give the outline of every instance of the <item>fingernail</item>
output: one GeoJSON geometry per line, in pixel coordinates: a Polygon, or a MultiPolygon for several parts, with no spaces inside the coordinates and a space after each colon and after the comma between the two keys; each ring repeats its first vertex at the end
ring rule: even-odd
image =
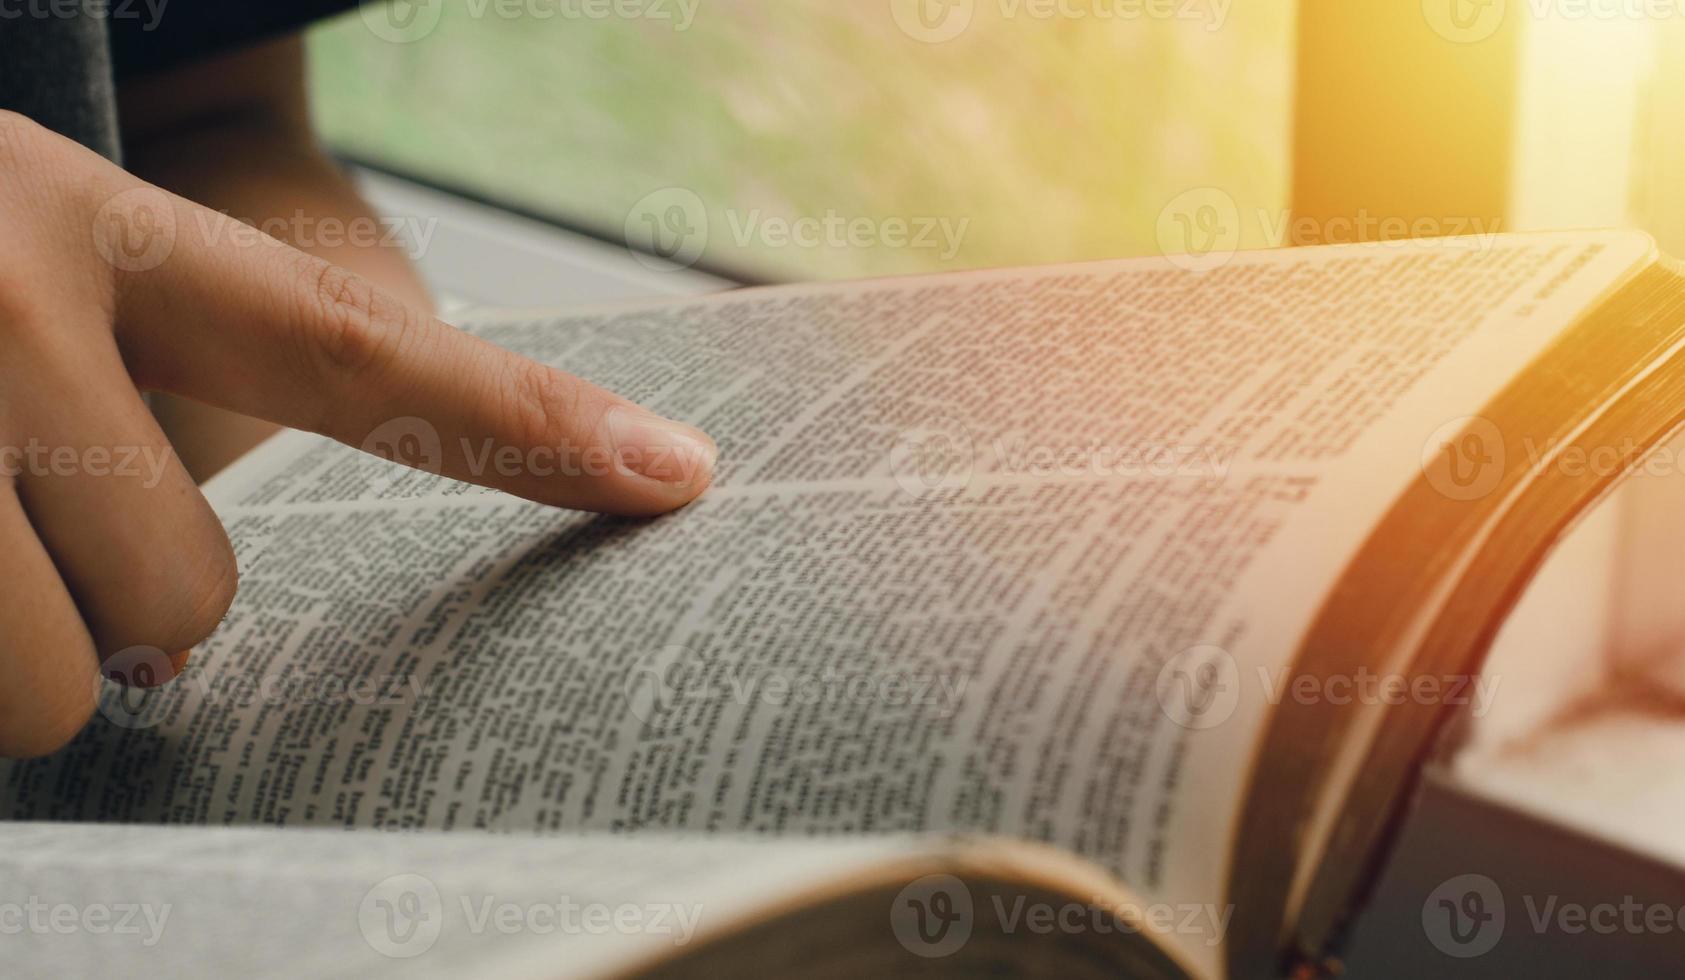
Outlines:
{"type": "Polygon", "coordinates": [[[711,472],[717,453],[717,447],[706,434],[688,425],[662,418],[639,408],[616,407],[608,413],[608,427],[617,459],[629,472],[680,488],[694,486],[711,472]]]}

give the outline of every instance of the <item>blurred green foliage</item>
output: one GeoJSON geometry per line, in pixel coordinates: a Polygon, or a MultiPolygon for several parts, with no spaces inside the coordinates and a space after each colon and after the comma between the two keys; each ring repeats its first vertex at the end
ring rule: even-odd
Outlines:
{"type": "MultiPolygon", "coordinates": [[[[316,29],[311,42],[317,116],[330,142],[345,152],[621,239],[636,203],[663,187],[693,190],[708,212],[705,263],[770,279],[831,278],[1148,254],[1160,249],[1156,230],[1165,204],[1192,187],[1214,186],[1231,196],[1244,216],[1280,212],[1287,197],[1293,16],[1288,0],[1233,5],[1225,17],[1155,20],[1030,16],[1024,0],[978,0],[968,29],[945,44],[925,43],[899,27],[888,0],[694,0],[693,20],[583,18],[581,0],[520,0],[527,12],[486,0],[446,0],[438,26],[418,40],[398,44],[370,30],[367,7],[316,29]],[[882,231],[885,219],[943,219],[964,231],[956,249],[886,245],[885,234],[808,246],[767,240],[765,220],[830,216],[882,231]]],[[[1264,246],[1265,221],[1243,219],[1243,245],[1264,246]]]]}

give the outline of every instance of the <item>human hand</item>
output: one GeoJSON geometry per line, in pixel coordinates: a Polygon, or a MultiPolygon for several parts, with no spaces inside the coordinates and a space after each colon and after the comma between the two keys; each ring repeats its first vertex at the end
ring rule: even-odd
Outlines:
{"type": "Polygon", "coordinates": [[[223,527],[173,453],[141,397],[144,390],[167,392],[359,445],[386,422],[406,417],[423,419],[440,434],[439,472],[560,507],[647,516],[678,508],[702,492],[710,478],[715,446],[701,431],[660,418],[584,381],[500,349],[409,308],[354,275],[133,177],[98,156],[12,113],[0,112],[0,487],[0,554],[8,587],[0,594],[0,757],[51,753],[78,732],[93,710],[101,660],[139,645],[173,652],[172,673],[219,622],[234,597],[237,570],[223,527]],[[584,465],[539,471],[484,466],[486,448],[566,448],[584,465]]]}

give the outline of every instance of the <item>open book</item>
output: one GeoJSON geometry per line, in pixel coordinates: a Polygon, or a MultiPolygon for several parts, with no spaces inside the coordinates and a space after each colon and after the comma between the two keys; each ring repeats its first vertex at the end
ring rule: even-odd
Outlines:
{"type": "MultiPolygon", "coordinates": [[[[644,907],[654,895],[708,909],[682,944],[652,932],[520,953],[537,975],[679,975],[722,966],[842,975],[988,969],[1217,978],[1312,970],[1328,963],[1408,796],[1415,765],[1443,718],[1493,693],[1478,675],[1484,648],[1526,581],[1564,530],[1672,430],[1685,411],[1685,283],[1638,233],[1566,233],[1247,253],[1196,268],[1156,259],[750,291],[588,314],[475,316],[468,328],[708,430],[722,447],[715,486],[684,511],[645,523],[557,511],[428,474],[439,436],[424,419],[393,419],[368,444],[423,468],[410,470],[303,433],[277,437],[209,486],[243,569],[241,592],[224,625],[174,684],[144,696],[107,689],[91,727],[55,757],[0,765],[1,816],[14,821],[1,889],[46,879],[96,892],[127,874],[204,912],[199,930],[237,930],[217,914],[306,889],[291,934],[355,940],[336,962],[361,975],[383,952],[356,924],[439,905],[441,972],[522,975],[484,945],[446,941],[480,915],[470,889],[579,894],[644,907]],[[526,838],[146,828],[76,828],[70,822],[523,832],[526,838]],[[433,887],[379,891],[394,866],[415,868],[433,887]]],[[[517,458],[490,446],[464,448],[490,466],[567,466],[569,448],[517,458]]]]}

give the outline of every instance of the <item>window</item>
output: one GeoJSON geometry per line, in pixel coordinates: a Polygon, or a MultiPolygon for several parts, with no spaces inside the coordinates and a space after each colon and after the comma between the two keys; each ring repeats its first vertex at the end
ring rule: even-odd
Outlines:
{"type": "MultiPolygon", "coordinates": [[[[1287,206],[1294,23],[1289,2],[1149,5],[1111,0],[849,0],[620,0],[465,0],[425,5],[402,0],[392,8],[368,6],[315,31],[312,47],[318,118],[335,148],[358,160],[746,279],[832,278],[1137,255],[1201,245],[1188,237],[1227,232],[1220,209],[1167,214],[1216,187],[1242,213],[1283,213],[1287,206]]],[[[1241,245],[1271,245],[1269,222],[1243,221],[1241,245]]]]}

